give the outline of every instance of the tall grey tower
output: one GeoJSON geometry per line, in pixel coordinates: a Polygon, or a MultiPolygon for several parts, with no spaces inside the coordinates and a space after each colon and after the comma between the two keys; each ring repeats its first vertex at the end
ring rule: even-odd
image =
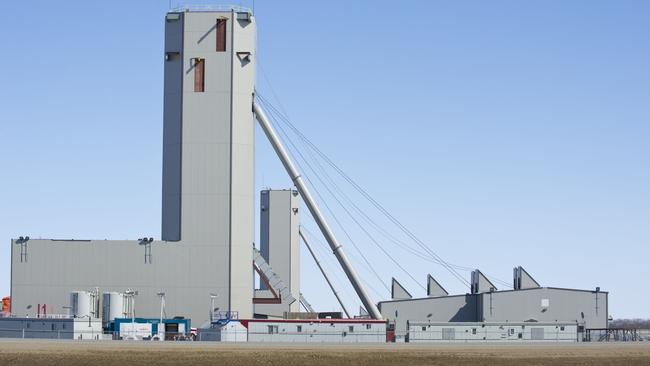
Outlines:
{"type": "Polygon", "coordinates": [[[252,313],[252,258],[251,249],[254,238],[254,118],[252,110],[255,76],[255,55],[256,29],[254,17],[247,11],[188,11],[167,13],[165,21],[165,47],[162,228],[162,240],[175,242],[188,247],[192,272],[201,276],[200,282],[214,283],[213,290],[218,294],[222,310],[238,310],[240,317],[250,317],[252,313]]]}
{"type": "Polygon", "coordinates": [[[216,293],[215,307],[222,311],[237,311],[241,318],[251,318],[253,290],[252,247],[254,232],[254,122],[252,109],[255,73],[255,19],[249,11],[228,8],[172,11],[165,15],[163,192],[162,203],[162,241],[144,240],[12,240],[12,261],[11,292],[13,307],[23,315],[34,316],[38,304],[46,304],[51,313],[65,313],[71,291],[99,288],[103,292],[122,292],[130,288],[138,292],[137,315],[157,318],[160,308],[159,292],[166,292],[166,313],[191,318],[193,324],[200,326],[209,318],[210,296],[216,293]]]}

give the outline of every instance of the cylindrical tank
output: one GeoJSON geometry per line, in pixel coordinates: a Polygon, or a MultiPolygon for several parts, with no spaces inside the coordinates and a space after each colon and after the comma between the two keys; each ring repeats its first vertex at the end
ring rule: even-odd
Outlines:
{"type": "Polygon", "coordinates": [[[103,294],[102,319],[105,324],[112,321],[116,318],[121,318],[125,317],[124,304],[124,294],[117,292],[105,292],[103,294]]]}
{"type": "Polygon", "coordinates": [[[5,297],[3,298],[2,299],[2,313],[6,313],[6,314],[10,313],[11,309],[11,302],[10,297],[5,297]]]}
{"type": "Polygon", "coordinates": [[[73,291],[70,295],[70,304],[71,308],[72,316],[77,318],[84,317],[91,317],[91,294],[86,291],[73,291]]]}

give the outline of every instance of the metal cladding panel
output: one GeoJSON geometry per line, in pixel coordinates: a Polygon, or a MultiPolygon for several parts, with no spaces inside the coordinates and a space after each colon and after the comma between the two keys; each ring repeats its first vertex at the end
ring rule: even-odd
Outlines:
{"type": "Polygon", "coordinates": [[[486,292],[492,291],[497,289],[495,285],[490,281],[487,278],[480,270],[476,270],[471,273],[471,280],[472,293],[476,294],[486,292]]]}
{"type": "MultiPolygon", "coordinates": [[[[202,249],[193,251],[190,259],[193,267],[201,269],[202,275],[212,280],[214,291],[218,291],[217,305],[221,310],[237,310],[241,317],[252,317],[252,267],[251,247],[254,233],[254,139],[253,118],[251,109],[254,86],[254,66],[242,71],[239,62],[234,63],[234,54],[233,41],[241,30],[236,27],[230,27],[226,41],[226,52],[217,52],[215,48],[217,34],[216,25],[218,18],[227,17],[227,24],[233,25],[231,12],[185,12],[185,34],[184,47],[185,79],[183,91],[183,121],[182,242],[202,249]],[[205,65],[205,85],[204,92],[195,93],[192,86],[193,74],[190,70],[192,58],[203,58],[205,65]]],[[[255,32],[254,22],[245,32],[255,32]]],[[[253,49],[255,43],[240,46],[253,49]]]]}
{"type": "MultiPolygon", "coordinates": [[[[169,242],[156,242],[152,244],[152,263],[144,263],[144,248],[135,241],[109,241],[105,240],[83,241],[32,240],[28,242],[28,261],[21,263],[19,250],[12,257],[12,290],[14,314],[34,316],[37,310],[37,304],[47,304],[49,314],[68,313],[64,307],[69,305],[70,291],[89,290],[99,286],[100,292],[123,292],[130,287],[140,293],[136,298],[136,312],[138,316],[158,318],[161,303],[155,293],[162,291],[166,292],[166,311],[169,316],[183,316],[200,325],[207,320],[211,293],[228,294],[229,285],[215,276],[228,276],[224,269],[214,269],[214,260],[223,249],[212,246],[201,247],[169,242]]],[[[215,305],[225,309],[224,304],[215,305]]]]}
{"type": "MultiPolygon", "coordinates": [[[[291,201],[291,215],[292,219],[290,225],[290,240],[291,238],[290,253],[291,259],[290,286],[292,294],[296,299],[300,299],[301,294],[300,289],[300,242],[299,227],[300,229],[300,199],[297,191],[292,191],[290,199],[291,201]]],[[[297,300],[292,306],[291,311],[300,311],[300,304],[297,300]]]]}
{"type": "Polygon", "coordinates": [[[432,297],[436,297],[447,296],[448,292],[429,274],[427,276],[427,296],[432,297]]]}
{"type": "Polygon", "coordinates": [[[395,330],[397,335],[405,336],[407,329],[407,321],[455,322],[466,322],[470,321],[474,322],[478,321],[480,310],[477,297],[469,294],[465,295],[423,298],[404,300],[387,301],[379,303],[379,309],[384,320],[395,321],[396,326],[395,330]]]}
{"type": "MultiPolygon", "coordinates": [[[[299,212],[299,197],[297,191],[291,190],[263,190],[261,194],[261,214],[260,227],[261,241],[260,246],[262,255],[276,273],[290,289],[293,298],[300,299],[300,269],[299,212]]],[[[300,311],[300,303],[297,301],[288,306],[281,304],[255,304],[255,313],[282,316],[285,311],[295,312],[300,311]]],[[[266,288],[262,282],[262,289],[266,288]]]]}
{"type": "Polygon", "coordinates": [[[409,322],[409,343],[436,342],[524,342],[537,341],[554,342],[577,342],[578,338],[577,327],[576,323],[459,323],[409,322]]]}
{"type": "Polygon", "coordinates": [[[252,317],[252,246],[254,231],[254,136],[252,106],[254,83],[254,60],[251,56],[246,65],[242,64],[233,52],[232,42],[241,33],[241,47],[254,55],[255,28],[254,18],[244,27],[237,20],[226,39],[226,52],[215,52],[217,17],[227,17],[231,25],[233,12],[184,12],[175,20],[165,20],[165,70],[163,159],[162,236],[170,242],[155,242],[151,245],[152,263],[145,263],[144,247],[133,241],[66,241],[32,240],[28,241],[29,261],[21,264],[19,246],[12,243],[12,298],[17,314],[24,312],[33,316],[38,303],[48,304],[48,308],[60,313],[68,304],[70,291],[99,287],[101,292],[137,290],[136,309],[138,316],[158,317],[160,304],[156,292],[165,291],[167,314],[185,316],[200,326],[208,318],[209,293],[218,293],[215,306],[223,310],[238,311],[242,318],[252,317]],[[194,92],[194,75],[191,69],[192,58],[205,59],[205,92],[194,92]]]}
{"type": "Polygon", "coordinates": [[[537,281],[522,267],[520,266],[515,269],[517,273],[516,281],[518,286],[514,289],[524,289],[537,288],[541,287],[537,281]]]}
{"type": "Polygon", "coordinates": [[[289,321],[275,321],[271,320],[267,321],[260,321],[252,320],[247,322],[248,340],[250,342],[312,343],[385,343],[386,339],[386,322],[363,322],[362,320],[347,322],[341,321],[331,322],[289,321]]]}
{"type": "MultiPolygon", "coordinates": [[[[269,228],[270,220],[270,196],[268,190],[265,190],[260,193],[260,252],[264,259],[269,263],[269,238],[270,232],[269,228]]],[[[262,282],[260,285],[260,289],[266,289],[266,285],[262,282]]]]}
{"type": "Polygon", "coordinates": [[[412,295],[394,278],[392,278],[391,285],[391,297],[393,300],[406,299],[411,299],[412,295]]]}
{"type": "MultiPolygon", "coordinates": [[[[216,21],[215,13],[190,12],[185,14],[184,66],[183,115],[183,141],[182,154],[183,158],[182,177],[182,240],[188,244],[205,245],[209,243],[225,246],[229,245],[227,237],[225,242],[220,240],[219,233],[229,233],[230,221],[230,183],[231,160],[230,152],[231,132],[230,59],[225,53],[216,53],[210,38],[214,41],[214,25],[216,21]],[[203,58],[205,62],[205,91],[197,93],[193,88],[192,62],[193,58],[203,58]]],[[[220,266],[228,266],[227,262],[220,266]]],[[[223,257],[229,257],[226,252],[223,257]]]]}
{"type": "Polygon", "coordinates": [[[542,322],[551,322],[555,321],[566,322],[575,322],[588,328],[606,328],[608,315],[608,294],[604,292],[597,292],[565,289],[543,288],[525,290],[497,292],[482,294],[483,310],[482,310],[484,321],[491,322],[523,321],[533,319],[542,322]]]}
{"type": "Polygon", "coordinates": [[[225,48],[231,52],[217,52],[216,54],[229,54],[232,63],[231,148],[231,183],[230,262],[231,308],[239,311],[240,318],[251,318],[253,309],[252,302],[253,293],[252,278],[252,246],[254,239],[254,154],[255,119],[252,110],[255,81],[255,52],[256,32],[255,19],[251,16],[249,21],[229,19],[230,37],[231,46],[225,48]],[[244,63],[238,55],[241,52],[247,52],[249,56],[244,63]]]}
{"type": "Polygon", "coordinates": [[[165,53],[164,76],[163,143],[162,205],[162,240],[178,241],[181,237],[181,173],[182,119],[182,103],[183,61],[183,14],[179,14],[178,20],[165,20],[165,53]]]}

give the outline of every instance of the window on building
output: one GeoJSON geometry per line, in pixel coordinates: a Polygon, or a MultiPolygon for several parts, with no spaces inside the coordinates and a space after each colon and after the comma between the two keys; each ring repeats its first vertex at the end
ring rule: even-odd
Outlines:
{"type": "Polygon", "coordinates": [[[563,327],[562,325],[560,328],[560,331],[564,331],[565,329],[564,325],[563,327]]]}
{"type": "Polygon", "coordinates": [[[422,331],[426,331],[426,326],[422,326],[422,331]]]}
{"type": "Polygon", "coordinates": [[[298,325],[297,328],[297,332],[300,333],[302,332],[302,325],[298,325]]]}
{"type": "Polygon", "coordinates": [[[268,334],[278,334],[278,326],[276,325],[268,325],[268,334]]]}
{"type": "Polygon", "coordinates": [[[477,331],[477,329],[476,328],[472,328],[472,334],[475,335],[476,335],[477,331]]]}
{"type": "Polygon", "coordinates": [[[204,92],[205,80],[205,61],[202,57],[193,59],[194,67],[194,92],[204,92]]]}
{"type": "Polygon", "coordinates": [[[226,52],[226,30],[227,18],[218,18],[216,26],[216,52],[226,52]]]}
{"type": "Polygon", "coordinates": [[[366,324],[365,327],[366,325],[366,329],[370,330],[371,328],[371,324],[366,324]]]}
{"type": "Polygon", "coordinates": [[[354,332],[354,326],[349,326],[349,332],[352,333],[354,332]]]}

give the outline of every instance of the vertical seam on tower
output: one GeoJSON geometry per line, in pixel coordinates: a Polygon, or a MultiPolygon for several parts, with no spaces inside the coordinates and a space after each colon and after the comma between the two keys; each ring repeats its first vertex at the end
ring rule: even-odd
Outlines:
{"type": "Polygon", "coordinates": [[[180,136],[179,156],[180,154],[179,163],[179,174],[178,179],[179,183],[178,202],[179,200],[178,211],[178,241],[182,241],[182,208],[183,200],[182,196],[183,188],[183,149],[184,145],[183,140],[184,117],[183,119],[184,101],[184,81],[185,77],[184,72],[185,68],[184,64],[185,56],[184,42],[185,36],[185,29],[186,21],[184,13],[181,22],[181,49],[180,66],[181,72],[180,95],[180,120],[179,125],[180,136]]]}
{"type": "MultiPolygon", "coordinates": [[[[11,258],[10,279],[10,299],[13,299],[13,271],[15,266],[14,265],[14,252],[15,242],[13,239],[11,242],[11,258]]],[[[12,313],[12,306],[10,302],[9,312],[12,313]]]]}
{"type": "Polygon", "coordinates": [[[233,245],[232,241],[233,235],[232,233],[233,229],[232,215],[233,207],[233,147],[233,119],[234,97],[233,81],[234,77],[234,22],[235,24],[234,10],[231,10],[231,43],[230,52],[231,56],[230,79],[230,144],[229,148],[230,152],[229,163],[229,182],[230,180],[229,195],[229,250],[228,293],[228,310],[232,312],[232,278],[233,280],[232,271],[233,267],[232,258],[233,245]]]}

